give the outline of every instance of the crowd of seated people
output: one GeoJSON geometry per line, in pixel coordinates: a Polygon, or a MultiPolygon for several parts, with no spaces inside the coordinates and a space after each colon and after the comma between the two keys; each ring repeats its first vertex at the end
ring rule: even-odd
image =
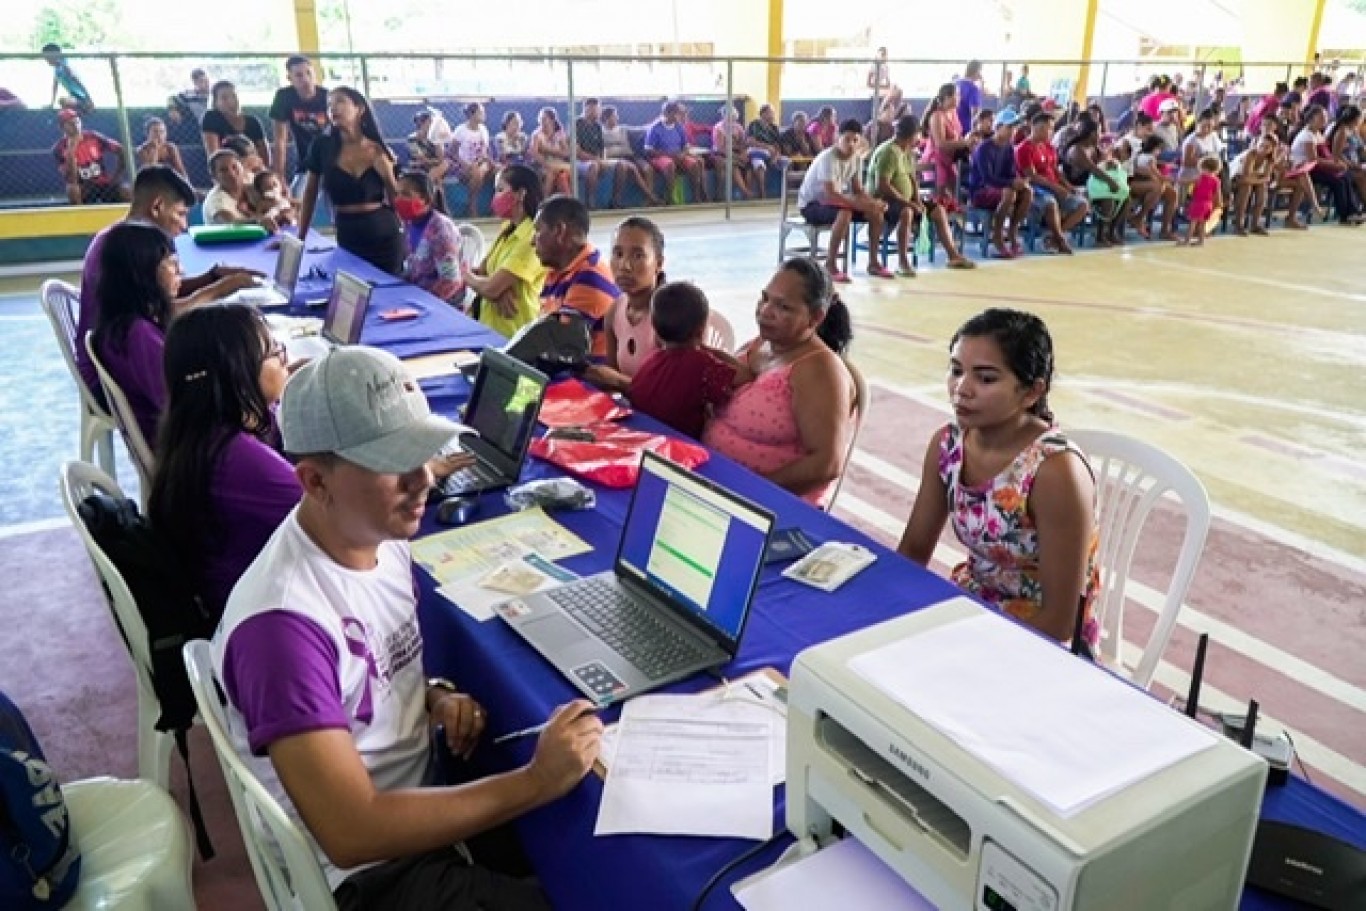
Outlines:
{"type": "MultiPolygon", "coordinates": [[[[1001,190],[1004,176],[977,173],[974,153],[997,135],[996,113],[1015,113],[1014,149],[1027,151],[1013,178],[1031,187],[1027,219],[1043,231],[1047,248],[1065,253],[1076,242],[1067,238],[1084,222],[1093,224],[1098,244],[1120,244],[1130,232],[1173,241],[1206,157],[1221,160],[1215,213],[1238,214],[1230,229],[1243,234],[1267,223],[1268,209],[1289,202],[1284,224],[1293,230],[1331,211],[1344,225],[1361,222],[1366,181],[1356,79],[1317,73],[1280,84],[1263,98],[1235,97],[1219,72],[1210,87],[1180,76],[1154,76],[1112,122],[1100,103],[1060,107],[1030,91],[1027,67],[996,96],[987,89],[980,61],[970,61],[962,75],[944,84],[921,115],[921,135],[907,154],[922,206],[949,215],[951,243],[961,243],[960,211],[969,207],[983,186],[1001,190]],[[1277,142],[1266,174],[1256,153],[1251,175],[1234,163],[1269,135],[1277,142]],[[1055,163],[1034,137],[1038,114],[1049,114],[1055,163]]],[[[493,117],[499,129],[492,135],[485,106],[476,100],[463,106],[464,121],[452,129],[437,106],[416,112],[404,165],[425,171],[443,204],[448,182],[463,184],[463,205],[470,218],[488,214],[488,189],[496,172],[511,165],[528,165],[542,181],[542,196],[569,193],[574,172],[588,206],[623,207],[629,188],[647,206],[714,199],[729,186],[738,198],[767,197],[773,172],[802,171],[823,151],[837,144],[841,124],[833,106],[787,113],[784,129],[773,106],[764,104],[747,124],[730,104],[697,121],[682,101],[666,101],[654,121],[634,127],[621,123],[619,111],[592,98],[585,100],[570,133],[555,107],[544,107],[529,133],[515,109],[493,117]],[[600,200],[597,190],[605,176],[612,187],[609,200],[600,200]]],[[[303,213],[309,149],[314,139],[337,129],[329,115],[329,90],[318,82],[311,60],[297,55],[285,61],[286,81],[269,106],[270,125],[242,110],[234,84],[195,69],[190,88],[167,101],[171,121],[198,118],[206,159],[225,148],[236,150],[246,176],[236,207],[216,207],[215,215],[286,225],[285,208],[303,213]],[[265,198],[254,183],[263,169],[279,175],[286,207],[265,198]],[[286,174],[291,157],[298,171],[286,174]]],[[[71,202],[117,202],[128,197],[121,145],[79,124],[80,103],[68,103],[60,112],[64,138],[53,149],[71,202]]],[[[914,108],[890,82],[878,96],[876,114],[864,122],[856,153],[861,173],[877,148],[897,141],[896,123],[914,108]]],[[[146,140],[135,151],[136,167],[163,163],[187,175],[184,159],[160,117],[145,120],[146,140]]],[[[1001,233],[992,255],[1018,256],[1014,210],[1023,195],[1012,191],[1009,215],[990,205],[992,241],[1001,233]]],[[[59,86],[79,83],[57,48],[49,55],[59,86]]],[[[398,192],[385,181],[383,207],[391,209],[398,192]]],[[[396,247],[387,219],[382,246],[396,247]]],[[[989,153],[981,157],[1001,170],[1002,156],[989,153]]],[[[327,208],[329,195],[316,195],[313,207],[327,208]]],[[[890,234],[898,221],[887,219],[882,227],[890,234]]],[[[378,258],[395,265],[393,249],[378,258]]]]}

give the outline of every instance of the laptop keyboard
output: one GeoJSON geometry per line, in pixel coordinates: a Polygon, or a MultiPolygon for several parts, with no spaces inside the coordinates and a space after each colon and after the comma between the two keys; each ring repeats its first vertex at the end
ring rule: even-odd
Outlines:
{"type": "Polygon", "coordinates": [[[471,466],[453,473],[435,484],[436,497],[449,497],[489,488],[503,483],[501,476],[482,463],[477,462],[471,466]]]}
{"type": "Polygon", "coordinates": [[[557,604],[644,674],[652,679],[659,679],[682,667],[703,659],[709,651],[702,643],[681,634],[669,624],[658,617],[650,606],[641,604],[607,578],[590,578],[546,593],[557,604]]]}

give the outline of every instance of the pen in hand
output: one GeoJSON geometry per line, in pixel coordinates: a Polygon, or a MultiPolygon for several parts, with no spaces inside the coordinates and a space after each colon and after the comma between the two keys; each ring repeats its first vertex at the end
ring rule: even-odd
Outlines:
{"type": "MultiPolygon", "coordinates": [[[[493,739],[492,744],[500,744],[528,737],[538,736],[545,731],[549,724],[549,720],[533,726],[506,733],[493,739]]],[[[599,706],[581,712],[575,719],[576,720],[599,713],[603,707],[599,706]]]]}

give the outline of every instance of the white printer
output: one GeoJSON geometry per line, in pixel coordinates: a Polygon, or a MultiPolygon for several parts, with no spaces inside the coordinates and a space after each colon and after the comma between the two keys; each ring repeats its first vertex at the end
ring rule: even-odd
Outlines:
{"type": "MultiPolygon", "coordinates": [[[[958,622],[986,617],[997,623],[1012,623],[965,598],[957,598],[808,649],[797,655],[790,676],[787,766],[787,824],[796,836],[820,841],[838,823],[902,876],[916,890],[943,911],[1199,911],[1236,908],[1242,889],[1266,775],[1266,763],[1220,736],[1191,754],[1064,815],[913,711],[858,670],[859,657],[958,622]]],[[[1100,668],[1084,667],[1083,687],[1113,685],[1100,668]]],[[[1041,643],[1060,662],[1081,662],[1052,643],[1041,643]]],[[[1159,705],[1176,726],[1196,723],[1159,705]]],[[[1124,686],[1134,699],[1151,700],[1145,692],[1124,686]]],[[[1177,727],[1176,734],[1193,738],[1195,732],[1177,727]]],[[[994,655],[996,661],[1011,662],[1011,655],[994,655]]]]}

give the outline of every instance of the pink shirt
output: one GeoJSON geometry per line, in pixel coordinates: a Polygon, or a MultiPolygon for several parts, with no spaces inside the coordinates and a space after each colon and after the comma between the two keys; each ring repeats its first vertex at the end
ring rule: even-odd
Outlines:
{"type": "MultiPolygon", "coordinates": [[[[759,474],[772,472],[791,464],[806,454],[796,420],[790,374],[797,361],[773,368],[758,376],[754,381],[735,390],[729,402],[715,412],[715,416],[707,425],[701,439],[704,444],[759,474]]],[[[833,483],[805,494],[801,498],[822,509],[834,487],[833,483]]],[[[742,360],[752,343],[737,354],[742,360]]]]}
{"type": "Polygon", "coordinates": [[[645,314],[635,326],[631,325],[627,315],[629,307],[624,296],[613,309],[611,319],[611,327],[616,340],[616,354],[618,371],[628,376],[634,376],[647,357],[659,347],[649,315],[645,314]]]}

